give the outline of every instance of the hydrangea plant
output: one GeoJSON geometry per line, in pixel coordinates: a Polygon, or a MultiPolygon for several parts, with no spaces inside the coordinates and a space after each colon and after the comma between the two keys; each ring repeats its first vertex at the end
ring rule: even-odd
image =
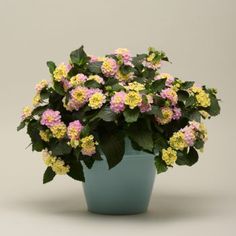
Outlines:
{"type": "Polygon", "coordinates": [[[18,130],[27,127],[27,132],[30,137],[33,151],[42,152],[44,161],[47,166],[43,180],[44,184],[50,181],[57,175],[62,175],[66,174],[76,180],[85,181],[83,170],[83,162],[88,168],[92,168],[94,161],[105,158],[110,169],[114,167],[122,160],[125,151],[125,138],[130,139],[132,146],[135,150],[144,151],[154,156],[157,173],[165,172],[169,167],[173,167],[175,164],[191,166],[198,161],[198,150],[202,150],[207,137],[207,131],[201,119],[208,119],[219,114],[220,109],[215,89],[209,88],[195,84],[193,81],[183,81],[167,73],[162,73],[160,69],[163,62],[169,60],[164,52],[149,48],[148,52],[132,57],[129,50],[121,48],[104,57],[88,56],[82,47],[70,53],[70,59],[68,64],[62,63],[58,65],[51,61],[46,62],[52,79],[49,81],[43,80],[36,85],[36,94],[33,99],[32,107],[28,106],[23,109],[21,120],[18,130]]]}

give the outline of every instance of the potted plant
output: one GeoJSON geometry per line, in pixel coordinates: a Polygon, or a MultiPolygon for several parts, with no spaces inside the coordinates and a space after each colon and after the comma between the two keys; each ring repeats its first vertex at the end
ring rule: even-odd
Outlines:
{"type": "Polygon", "coordinates": [[[43,183],[49,182],[57,175],[67,175],[76,180],[82,181],[89,211],[98,213],[111,214],[134,214],[146,211],[150,197],[154,180],[156,173],[164,172],[176,164],[191,166],[198,161],[198,150],[202,150],[207,137],[207,132],[202,120],[220,114],[220,109],[216,95],[216,90],[197,85],[192,81],[183,81],[169,74],[160,72],[161,63],[169,61],[164,52],[149,48],[148,53],[141,54],[133,57],[127,49],[120,48],[105,57],[88,56],[82,47],[70,53],[70,59],[68,64],[62,63],[56,66],[51,60],[47,62],[51,78],[50,82],[43,80],[36,85],[36,94],[33,100],[33,108],[28,106],[23,109],[22,118],[17,130],[27,127],[27,133],[31,139],[32,151],[43,152],[43,160],[47,166],[43,179],[43,183]]]}

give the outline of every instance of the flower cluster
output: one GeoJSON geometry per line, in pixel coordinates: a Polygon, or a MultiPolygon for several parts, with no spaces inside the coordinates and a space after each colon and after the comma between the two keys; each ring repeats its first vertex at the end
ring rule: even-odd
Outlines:
{"type": "MultiPolygon", "coordinates": [[[[49,69],[51,81],[42,80],[35,87],[36,91],[32,106],[27,106],[22,110],[21,123],[18,130],[27,126],[27,132],[31,139],[33,151],[43,151],[43,158],[47,168],[46,178],[49,172],[53,174],[66,174],[75,179],[83,181],[83,163],[90,168],[96,159],[110,158],[108,164],[110,169],[121,161],[124,150],[124,138],[131,139],[133,148],[153,153],[158,173],[166,170],[175,164],[184,165],[193,165],[198,159],[197,150],[202,150],[207,137],[207,132],[202,120],[219,114],[220,110],[215,89],[210,89],[205,86],[200,86],[191,81],[183,81],[168,73],[160,71],[161,65],[168,60],[164,52],[149,48],[147,53],[132,56],[131,52],[125,48],[118,48],[110,54],[100,57],[87,55],[82,46],[70,54],[69,63],[61,63],[57,65],[51,61],[47,62],[49,69]]],[[[52,180],[46,179],[45,182],[52,180]]]]}

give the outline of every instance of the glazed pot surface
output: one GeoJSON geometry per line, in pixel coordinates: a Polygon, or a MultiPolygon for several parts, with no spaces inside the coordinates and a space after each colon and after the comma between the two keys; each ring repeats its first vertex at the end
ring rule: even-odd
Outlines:
{"type": "Polygon", "coordinates": [[[83,184],[88,210],[95,213],[104,214],[136,214],[144,212],[147,210],[152,190],[156,172],[153,155],[133,150],[126,142],[126,151],[122,161],[115,167],[109,170],[104,156],[102,161],[97,161],[96,160],[91,170],[84,166],[85,182],[83,184]]]}

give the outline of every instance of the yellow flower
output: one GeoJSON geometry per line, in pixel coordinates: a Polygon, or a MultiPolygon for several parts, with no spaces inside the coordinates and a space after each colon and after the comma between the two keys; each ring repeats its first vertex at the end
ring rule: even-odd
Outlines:
{"type": "Polygon", "coordinates": [[[53,137],[54,137],[58,139],[59,139],[63,138],[66,134],[66,126],[63,122],[59,122],[61,123],[56,124],[49,129],[51,130],[53,137]]]}
{"type": "Polygon", "coordinates": [[[127,74],[123,74],[119,69],[116,75],[116,79],[118,79],[120,81],[128,81],[133,79],[134,74],[135,73],[131,72],[127,74]]]}
{"type": "Polygon", "coordinates": [[[32,102],[34,107],[35,107],[40,104],[41,98],[40,94],[38,93],[33,97],[33,101],[32,102]]]}
{"type": "Polygon", "coordinates": [[[170,147],[166,148],[168,149],[163,149],[162,152],[162,158],[166,163],[168,165],[172,165],[176,162],[177,158],[177,152],[170,147]]]}
{"type": "Polygon", "coordinates": [[[44,163],[48,166],[52,166],[55,161],[56,161],[56,157],[52,156],[51,153],[50,154],[47,150],[43,150],[42,155],[43,153],[43,157],[44,163]]]}
{"type": "Polygon", "coordinates": [[[67,76],[67,69],[65,64],[63,63],[58,66],[56,68],[53,73],[54,79],[59,82],[64,78],[67,76]]]}
{"type": "Polygon", "coordinates": [[[151,53],[147,58],[147,61],[150,62],[155,58],[155,53],[151,53]]]}
{"type": "Polygon", "coordinates": [[[207,141],[208,137],[208,135],[206,127],[203,123],[200,123],[199,128],[200,136],[203,141],[207,141]]]}
{"type": "Polygon", "coordinates": [[[166,79],[173,78],[173,76],[168,73],[161,73],[160,76],[161,79],[166,79]]]}
{"type": "Polygon", "coordinates": [[[31,116],[32,112],[32,108],[28,106],[25,106],[23,109],[21,117],[22,117],[22,121],[23,120],[31,116]]]}
{"type": "Polygon", "coordinates": [[[71,95],[74,100],[80,104],[82,104],[86,101],[88,96],[88,92],[87,88],[83,87],[77,87],[73,90],[72,91],[71,95]]]}
{"type": "Polygon", "coordinates": [[[170,137],[169,143],[172,148],[176,150],[182,150],[188,146],[184,138],[184,134],[180,131],[176,132],[175,132],[171,138],[170,137]]]}
{"type": "Polygon", "coordinates": [[[125,86],[126,89],[131,90],[138,92],[145,89],[145,86],[142,84],[135,81],[130,83],[129,82],[128,86],[125,86]]]}
{"type": "Polygon", "coordinates": [[[203,119],[204,117],[205,119],[210,117],[209,113],[203,110],[201,110],[198,112],[202,115],[203,119]]]}
{"type": "Polygon", "coordinates": [[[130,109],[133,109],[141,104],[142,100],[142,98],[140,94],[139,93],[134,91],[131,91],[127,93],[125,97],[125,104],[129,106],[130,109]]]}
{"type": "Polygon", "coordinates": [[[210,101],[209,94],[207,94],[203,89],[201,92],[196,95],[196,99],[199,106],[205,107],[209,107],[210,105],[210,101]]]}
{"type": "Polygon", "coordinates": [[[38,84],[37,83],[35,87],[37,92],[39,92],[48,86],[48,81],[46,80],[41,80],[38,84]]]}
{"type": "Polygon", "coordinates": [[[201,87],[194,86],[193,85],[190,89],[191,92],[195,93],[199,93],[203,91],[201,87]]]}
{"type": "Polygon", "coordinates": [[[46,142],[49,142],[50,138],[50,131],[48,130],[40,130],[39,134],[42,140],[46,142]]]}
{"type": "Polygon", "coordinates": [[[93,109],[96,109],[101,108],[101,107],[105,101],[106,100],[106,96],[100,92],[97,92],[95,93],[90,97],[88,105],[90,107],[93,109]]]}
{"type": "Polygon", "coordinates": [[[169,107],[165,107],[161,109],[162,117],[160,117],[156,116],[156,118],[157,122],[158,122],[162,125],[166,124],[170,122],[171,122],[173,116],[173,112],[171,108],[169,107]]]}
{"type": "Polygon", "coordinates": [[[69,165],[66,165],[65,167],[65,162],[63,160],[59,159],[57,159],[52,165],[52,169],[55,173],[60,175],[64,175],[68,173],[70,169],[69,165]]]}
{"type": "Polygon", "coordinates": [[[88,80],[93,80],[100,84],[104,84],[104,82],[103,78],[97,75],[90,75],[88,78],[88,80]]]}
{"type": "Polygon", "coordinates": [[[79,75],[76,75],[70,78],[70,84],[74,87],[79,86],[77,85],[81,85],[85,82],[83,81],[79,78],[79,75]]]}
{"type": "Polygon", "coordinates": [[[179,90],[181,85],[179,84],[181,83],[177,82],[172,86],[172,88],[175,92],[179,92],[177,91],[179,90]]]}
{"type": "Polygon", "coordinates": [[[96,152],[96,148],[95,145],[99,144],[96,142],[94,142],[94,136],[92,135],[88,135],[90,136],[87,136],[81,139],[81,149],[82,147],[81,151],[83,155],[91,156],[96,152]]]}
{"type": "Polygon", "coordinates": [[[69,145],[74,148],[76,148],[79,144],[79,140],[73,139],[72,139],[68,142],[68,146],[69,145]]]}

